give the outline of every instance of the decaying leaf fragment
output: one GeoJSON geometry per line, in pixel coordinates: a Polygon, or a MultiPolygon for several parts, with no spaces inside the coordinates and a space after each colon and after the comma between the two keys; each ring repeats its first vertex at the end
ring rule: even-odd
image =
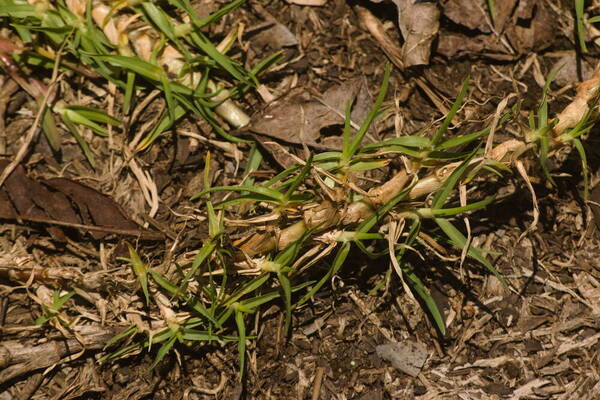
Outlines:
{"type": "Polygon", "coordinates": [[[355,79],[330,88],[321,96],[311,94],[303,89],[297,89],[272,103],[260,113],[252,117],[252,121],[248,128],[251,132],[282,140],[288,143],[303,144],[319,149],[330,150],[339,150],[341,146],[341,137],[333,135],[329,136],[323,135],[322,130],[337,125],[341,127],[344,123],[345,108],[349,102],[353,104],[351,115],[351,119],[355,126],[359,126],[371,107],[372,101],[366,87],[365,79],[355,79]]]}
{"type": "Polygon", "coordinates": [[[448,0],[443,4],[442,11],[443,15],[454,23],[470,30],[468,34],[458,30],[449,30],[440,35],[436,50],[439,54],[449,57],[461,57],[475,54],[500,60],[511,60],[523,54],[528,54],[532,51],[539,51],[552,45],[557,38],[557,20],[551,11],[551,7],[544,6],[542,2],[531,0],[508,0],[494,2],[493,12],[485,0],[448,0]]]}
{"type": "MultiPolygon", "coordinates": [[[[431,52],[431,45],[439,30],[439,26],[440,10],[435,2],[421,2],[417,0],[393,0],[398,10],[398,23],[405,42],[402,48],[402,54],[405,67],[428,64],[431,52]]],[[[379,4],[382,0],[370,0],[379,4]]]]}
{"type": "MultiPolygon", "coordinates": [[[[8,177],[4,185],[0,189],[0,219],[27,221],[46,224],[49,232],[55,240],[64,241],[66,236],[60,227],[67,227],[81,229],[89,232],[96,239],[101,239],[110,234],[131,235],[152,240],[163,238],[161,233],[146,231],[130,220],[120,206],[107,196],[83,184],[63,178],[55,178],[47,180],[34,180],[28,176],[23,166],[19,164],[8,177]]],[[[0,173],[9,164],[8,160],[0,158],[0,173]]]]}
{"type": "Polygon", "coordinates": [[[392,343],[376,346],[376,352],[379,357],[389,362],[397,369],[411,376],[416,377],[420,372],[428,356],[427,350],[420,344],[410,340],[398,343],[392,343]]]}

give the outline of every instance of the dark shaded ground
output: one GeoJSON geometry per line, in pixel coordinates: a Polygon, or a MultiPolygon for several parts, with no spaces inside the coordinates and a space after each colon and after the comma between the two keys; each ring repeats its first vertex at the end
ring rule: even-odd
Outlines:
{"type": "MultiPolygon", "coordinates": [[[[497,252],[490,257],[512,286],[508,290],[478,267],[449,254],[445,261],[427,253],[420,264],[423,276],[444,313],[448,330],[444,336],[435,330],[416,300],[393,274],[388,286],[373,290],[389,268],[387,259],[370,260],[358,254],[308,306],[294,313],[290,341],[283,337],[283,317],[276,304],[257,313],[250,333],[257,339],[249,341],[247,378],[239,384],[236,344],[220,344],[194,352],[179,348],[150,373],[147,368],[154,358],[145,352],[110,364],[97,364],[101,350],[76,353],[73,360],[61,359],[53,368],[16,376],[0,386],[0,399],[310,399],[600,399],[599,341],[600,337],[600,244],[592,216],[581,196],[580,167],[576,156],[567,156],[556,162],[557,188],[551,188],[532,176],[541,214],[536,230],[520,238],[532,221],[531,196],[518,176],[510,177],[503,184],[480,182],[479,191],[499,193],[501,198],[489,208],[469,216],[475,245],[497,252]],[[423,344],[430,355],[416,379],[396,370],[375,354],[375,345],[408,339],[423,344]]],[[[596,66],[596,56],[578,57],[571,2],[519,1],[497,36],[477,11],[459,12],[477,1],[442,2],[441,32],[434,44],[430,65],[392,72],[388,117],[378,122],[375,136],[392,137],[395,131],[414,132],[443,117],[468,74],[474,83],[455,127],[478,127],[504,97],[515,92],[525,110],[536,109],[546,76],[559,60],[568,62],[550,90],[551,114],[560,110],[573,97],[575,85],[596,66]]],[[[304,7],[278,1],[251,1],[210,29],[218,39],[236,22],[245,23],[244,51],[236,50],[248,66],[274,51],[283,51],[285,64],[262,80],[275,98],[296,87],[320,94],[337,84],[364,77],[370,95],[377,95],[387,57],[371,34],[357,20],[356,7],[367,7],[383,24],[389,37],[401,44],[394,5],[337,0],[320,7],[304,7]],[[285,25],[298,44],[273,40],[284,37],[265,22],[285,25]]],[[[100,325],[123,326],[122,315],[136,308],[136,282],[129,268],[114,259],[128,253],[118,241],[103,242],[67,228],[67,240],[60,242],[40,224],[4,223],[0,246],[6,257],[69,270],[98,280],[77,287],[82,296],[63,312],[100,325]]],[[[173,134],[164,136],[144,157],[163,200],[151,226],[172,236],[166,243],[146,243],[141,251],[157,266],[169,259],[190,260],[207,228],[192,217],[189,196],[198,190],[198,167],[207,149],[213,153],[220,186],[238,182],[235,151],[248,152],[248,147],[232,150],[173,134]]],[[[67,176],[112,197],[135,221],[144,222],[144,200],[131,175],[114,173],[124,166],[104,140],[93,138],[92,146],[98,154],[98,169],[90,170],[73,140],[63,150],[62,160],[55,160],[45,143],[39,142],[25,164],[28,175],[36,179],[67,176]]],[[[39,284],[19,276],[25,287],[5,278],[1,287],[2,339],[38,345],[61,338],[57,329],[31,326],[41,309],[34,299],[45,296],[39,284]]],[[[31,121],[31,115],[17,112],[30,100],[15,89],[4,111],[6,154],[31,121]]],[[[291,152],[302,155],[302,148],[282,129],[269,137],[255,137],[260,141],[275,140],[291,152]]],[[[585,144],[593,171],[599,163],[594,129],[585,144]]],[[[203,124],[190,116],[176,130],[208,134],[203,124]]],[[[280,170],[285,161],[275,154],[260,167],[265,174],[280,170]]],[[[315,146],[329,146],[326,136],[339,136],[339,126],[323,128],[315,146]]],[[[258,95],[248,95],[246,107],[259,115],[263,105],[258,95]]],[[[519,132],[497,132],[498,142],[519,132]]],[[[198,8],[214,6],[211,1],[198,1],[198,8]]],[[[115,136],[112,150],[123,139],[115,136]]]]}

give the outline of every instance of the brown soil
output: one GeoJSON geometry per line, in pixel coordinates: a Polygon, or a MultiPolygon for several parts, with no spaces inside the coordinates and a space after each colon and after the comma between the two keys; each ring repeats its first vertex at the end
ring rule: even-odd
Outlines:
{"type": "MultiPolygon", "coordinates": [[[[123,315],[132,309],[146,313],[139,296],[132,296],[139,288],[129,266],[117,258],[128,256],[125,240],[134,243],[144,232],[100,232],[95,235],[75,227],[5,219],[0,238],[1,253],[58,271],[59,277],[9,275],[10,266],[1,263],[0,319],[2,338],[0,349],[0,399],[364,399],[600,399],[600,267],[600,241],[588,203],[583,202],[580,161],[573,153],[553,162],[557,185],[551,188],[534,167],[531,175],[541,216],[535,230],[521,237],[533,221],[531,194],[517,173],[498,182],[480,182],[477,191],[501,194],[492,206],[468,216],[475,245],[492,251],[489,258],[510,283],[508,290],[474,263],[462,263],[451,250],[443,260],[429,252],[413,259],[447,320],[445,336],[435,329],[420,304],[393,273],[389,284],[373,291],[390,267],[387,258],[371,260],[357,252],[341,271],[307,306],[294,313],[291,336],[285,339],[280,303],[262,308],[250,321],[246,377],[239,383],[237,344],[223,343],[191,349],[177,347],[154,370],[148,370],[157,348],[102,365],[96,361],[105,353],[101,346],[124,324],[123,315]],[[101,341],[74,352],[58,351],[55,346],[78,346],[68,329],[32,324],[42,311],[37,299],[45,295],[42,288],[76,289],[77,294],[61,312],[67,317],[102,330],[101,341]],[[376,355],[376,345],[406,340],[421,343],[427,350],[428,358],[417,377],[402,373],[376,355]],[[53,348],[42,354],[41,369],[3,359],[2,347],[18,343],[31,348],[52,342],[53,348]],[[70,283],[68,273],[91,280],[77,285],[70,283]]],[[[573,98],[576,86],[597,64],[598,46],[589,42],[590,53],[582,56],[574,39],[574,12],[570,1],[521,1],[508,15],[497,36],[481,14],[453,10],[486,1],[441,1],[441,27],[428,65],[393,70],[387,103],[389,115],[378,122],[375,135],[392,137],[395,130],[413,133],[444,117],[468,74],[472,83],[467,102],[452,130],[458,132],[461,127],[479,128],[506,96],[515,92],[523,110],[536,110],[545,78],[560,59],[568,63],[550,89],[550,114],[560,111],[573,98]]],[[[138,251],[149,264],[162,269],[173,259],[189,260],[207,233],[206,224],[196,218],[189,197],[201,188],[201,167],[207,149],[213,156],[216,185],[238,184],[246,162],[214,145],[172,133],[162,136],[141,158],[158,187],[161,201],[156,217],[149,219],[143,195],[131,173],[125,171],[119,150],[123,137],[89,137],[98,164],[92,170],[74,140],[66,132],[60,158],[41,137],[22,164],[29,181],[41,183],[61,176],[95,190],[80,204],[115,204],[114,219],[122,214],[168,236],[165,240],[139,240],[138,251]]],[[[363,78],[372,97],[376,96],[388,58],[375,38],[358,20],[359,7],[367,8],[382,24],[394,43],[403,43],[394,3],[338,0],[314,7],[296,5],[292,2],[252,0],[210,28],[212,37],[221,38],[235,23],[245,23],[244,49],[235,52],[247,66],[281,49],[284,66],[261,79],[275,97],[288,94],[291,87],[321,94],[337,84],[363,78]],[[281,46],[269,24],[282,24],[298,44],[281,46]]],[[[3,151],[10,159],[32,121],[32,113],[22,113],[33,100],[3,78],[3,151]]],[[[63,98],[90,102],[100,108],[109,106],[97,93],[110,93],[101,80],[80,89],[67,80],[60,85],[63,98]]],[[[271,135],[245,136],[262,142],[274,140],[291,153],[304,155],[302,146],[282,130],[271,135]]],[[[175,130],[196,132],[220,141],[200,119],[188,116],[175,130]]],[[[321,129],[314,148],[327,148],[340,133],[340,125],[321,129]]],[[[593,172],[600,161],[594,129],[584,143],[593,172]]],[[[259,169],[265,175],[281,170],[285,160],[273,153],[259,169]]],[[[254,93],[247,94],[243,106],[260,117],[265,103],[254,93]]],[[[158,99],[144,111],[134,129],[140,129],[162,105],[158,99]]],[[[199,8],[215,6],[211,0],[197,0],[199,8]]],[[[498,142],[516,132],[497,132],[498,142]]],[[[313,274],[318,277],[325,267],[316,265],[313,274]]],[[[250,147],[241,144],[238,149],[246,155],[250,147]]]]}

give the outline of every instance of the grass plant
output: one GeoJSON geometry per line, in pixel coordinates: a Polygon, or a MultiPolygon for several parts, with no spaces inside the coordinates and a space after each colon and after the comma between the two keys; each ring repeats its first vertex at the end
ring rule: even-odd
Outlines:
{"type": "MultiPolygon", "coordinates": [[[[291,332],[293,312],[311,301],[312,297],[342,270],[352,252],[359,251],[372,258],[388,257],[390,268],[419,297],[438,331],[444,335],[447,326],[411,255],[427,254],[426,262],[433,260],[432,246],[459,254],[490,271],[504,286],[508,284],[486,256],[490,253],[473,245],[468,229],[463,229],[460,219],[495,202],[495,197],[475,192],[469,200],[458,195],[487,177],[505,177],[519,159],[539,160],[539,166],[548,182],[555,182],[547,163],[554,150],[574,146],[583,166],[585,193],[588,189],[588,168],[581,136],[589,132],[598,116],[600,72],[580,88],[572,104],[554,119],[548,115],[548,92],[555,70],[548,78],[538,109],[530,114],[529,127],[522,128],[518,107],[500,112],[478,131],[448,132],[468,96],[469,82],[466,78],[448,114],[434,128],[374,143],[362,143],[367,132],[381,115],[389,86],[391,67],[387,65],[377,99],[357,131],[350,126],[351,103],[347,105],[342,150],[310,154],[306,160],[263,181],[250,176],[261,164],[262,154],[253,146],[240,185],[211,187],[210,154],[206,154],[203,190],[192,197],[203,209],[209,231],[191,263],[177,266],[176,276],[169,276],[145,262],[132,245],[126,262],[131,265],[145,307],[157,313],[161,322],[152,329],[133,323],[106,345],[111,351],[102,360],[110,360],[157,346],[153,368],[178,344],[195,349],[210,342],[237,342],[241,378],[244,374],[250,317],[266,303],[278,301],[282,308],[285,332],[291,332]],[[245,220],[254,233],[231,243],[227,216],[245,220]],[[494,146],[490,136],[509,123],[520,129],[520,136],[494,146]],[[360,187],[362,179],[377,168],[388,172],[387,180],[367,190],[360,187]],[[327,266],[326,272],[316,278],[305,271],[319,261],[327,266]],[[212,196],[219,191],[231,196],[215,205],[212,196]],[[390,170],[393,160],[402,160],[402,169],[390,170]]],[[[96,161],[80,130],[85,128],[100,136],[108,136],[108,125],[126,132],[137,94],[159,89],[167,106],[155,125],[141,140],[129,143],[133,154],[147,149],[188,112],[202,117],[225,139],[238,143],[244,140],[230,135],[223,126],[241,127],[249,120],[231,100],[257,85],[260,74],[278,59],[276,54],[247,71],[226,55],[237,35],[235,27],[220,44],[212,44],[201,29],[244,3],[236,0],[207,18],[199,19],[187,0],[171,0],[164,7],[162,2],[44,1],[0,0],[0,16],[8,18],[21,43],[13,48],[8,68],[25,90],[37,97],[48,89],[25,77],[33,67],[52,66],[59,57],[57,50],[62,45],[65,54],[60,59],[60,69],[80,74],[91,71],[120,88],[123,100],[119,118],[89,107],[55,101],[42,126],[52,146],[61,146],[56,134],[57,116],[78,141],[92,166],[96,161]]],[[[70,296],[55,297],[53,308],[59,309],[70,296]]],[[[50,307],[40,322],[56,317],[50,307]]]]}
{"type": "MultiPolygon", "coordinates": [[[[156,88],[163,93],[167,108],[153,129],[133,147],[136,152],[147,149],[158,137],[186,113],[191,112],[204,118],[221,135],[232,141],[242,140],[227,133],[220,120],[237,129],[248,123],[248,116],[230,99],[258,85],[257,77],[277,59],[277,54],[258,63],[251,71],[247,71],[225,54],[237,37],[237,28],[232,29],[222,42],[214,46],[202,32],[201,28],[217,20],[242,4],[245,0],[236,0],[204,19],[199,19],[187,0],[170,2],[169,7],[182,18],[190,21],[185,23],[175,19],[157,3],[150,1],[130,3],[106,3],[102,1],[89,2],[84,0],[52,1],[1,0],[0,5],[0,17],[8,18],[21,43],[11,46],[13,51],[8,55],[14,74],[27,75],[32,67],[52,67],[58,58],[57,50],[61,45],[66,54],[61,59],[62,69],[80,73],[91,71],[113,83],[123,91],[124,99],[119,119],[98,110],[58,102],[53,109],[80,144],[89,161],[93,166],[93,157],[79,130],[79,126],[88,128],[100,136],[106,136],[106,123],[127,131],[127,119],[140,92],[156,88]],[[231,82],[228,89],[210,78],[217,73],[225,75],[231,82]],[[71,69],[81,62],[85,68],[71,69]]],[[[36,98],[40,98],[46,89],[35,80],[22,78],[19,82],[36,98]]],[[[55,122],[47,117],[43,128],[51,143],[58,147],[55,122]]]]}
{"type": "MultiPolygon", "coordinates": [[[[214,208],[237,213],[231,206],[248,203],[253,206],[244,209],[268,208],[268,215],[278,217],[266,224],[258,217],[257,233],[235,244],[246,259],[243,263],[249,271],[266,271],[277,273],[286,320],[285,327],[289,327],[290,310],[302,306],[342,268],[354,246],[370,257],[392,257],[390,264],[421,300],[439,332],[443,334],[446,328],[441,313],[416,268],[410,261],[409,253],[427,253],[426,249],[419,250],[427,237],[434,237],[440,248],[453,247],[488,270],[504,285],[509,284],[488,260],[486,251],[471,245],[471,239],[465,236],[456,218],[483,208],[494,202],[495,196],[485,196],[457,205],[458,186],[473,185],[491,174],[502,177],[509,173],[514,163],[527,157],[540,160],[539,166],[550,183],[554,181],[547,167],[548,157],[555,149],[573,144],[580,152],[583,168],[587,171],[586,158],[579,136],[590,130],[597,115],[598,81],[579,92],[579,96],[586,103],[584,111],[574,125],[559,125],[560,120],[567,121],[571,118],[569,107],[555,119],[549,119],[547,92],[556,70],[550,74],[536,113],[531,113],[529,129],[524,130],[521,137],[486,150],[482,145],[492,131],[518,119],[517,107],[496,117],[485,129],[447,137],[448,128],[463,103],[468,90],[468,79],[463,85],[449,113],[436,129],[368,145],[361,145],[363,136],[380,111],[388,86],[389,66],[384,75],[384,81],[374,106],[358,131],[352,136],[347,122],[344,130],[342,151],[312,154],[304,165],[294,166],[261,184],[207,188],[192,199],[202,199],[215,192],[236,192],[241,194],[218,204],[214,208]],[[308,262],[297,255],[300,246],[313,246],[309,254],[327,254],[339,247],[328,271],[294,303],[290,297],[289,282],[302,280],[303,263],[311,264],[317,256],[308,262]],[[386,182],[366,192],[355,186],[356,177],[370,169],[381,168],[388,164],[389,157],[404,157],[407,168],[399,171],[386,182]],[[389,227],[392,222],[401,227],[394,238],[389,237],[389,227]],[[431,225],[431,220],[439,229],[425,233],[422,227],[431,225]],[[282,228],[281,221],[296,221],[282,228]],[[268,254],[277,254],[273,262],[268,254]],[[281,279],[281,271],[285,271],[285,280],[281,279]]],[[[268,282],[264,272],[252,281],[253,291],[268,282]]],[[[239,312],[235,317],[240,338],[243,332],[239,312]]]]}

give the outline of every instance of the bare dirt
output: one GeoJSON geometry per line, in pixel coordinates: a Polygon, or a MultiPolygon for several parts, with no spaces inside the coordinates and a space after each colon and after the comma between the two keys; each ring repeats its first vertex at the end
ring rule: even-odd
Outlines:
{"type": "MultiPolygon", "coordinates": [[[[238,381],[238,356],[235,342],[189,348],[177,347],[154,370],[149,370],[157,349],[109,363],[98,364],[103,345],[123,325],[122,314],[131,307],[131,293],[140,289],[129,267],[117,258],[127,256],[126,240],[136,244],[147,263],[160,267],[173,258],[189,259],[207,233],[206,223],[192,217],[195,204],[188,199],[201,188],[202,163],[207,150],[212,151],[216,185],[239,183],[249,146],[234,150],[222,142],[200,142],[180,132],[194,132],[220,141],[200,119],[190,115],[142,156],[146,169],[158,185],[161,202],[156,216],[148,218],[143,196],[131,175],[124,172],[124,163],[113,158],[122,138],[90,138],[98,166],[90,168],[73,138],[66,139],[59,158],[42,137],[34,146],[17,172],[0,193],[1,256],[44,267],[34,277],[0,262],[0,310],[2,341],[0,348],[0,399],[362,399],[600,399],[600,242],[591,206],[583,200],[580,161],[568,153],[553,162],[557,187],[548,186],[539,169],[531,175],[541,217],[535,229],[522,236],[533,222],[532,199],[524,181],[516,173],[501,182],[481,182],[476,190],[500,195],[487,209],[468,215],[475,245],[491,250],[490,261],[511,284],[508,289],[474,263],[460,261],[460,255],[451,250],[440,259],[432,251],[413,258],[446,319],[447,333],[437,331],[419,303],[396,276],[378,287],[391,265],[385,257],[373,261],[357,252],[336,277],[307,306],[294,312],[291,336],[285,337],[280,303],[262,308],[249,323],[246,377],[238,381]],[[78,295],[62,312],[98,329],[82,342],[57,327],[33,325],[42,312],[38,299],[48,294],[39,287],[75,289],[78,295]],[[409,340],[423,345],[428,358],[416,378],[399,371],[376,354],[376,345],[409,340]],[[120,224],[118,229],[81,229],[81,225],[103,225],[93,213],[96,204],[113,212],[106,218],[127,218],[136,224],[120,224]],[[8,346],[22,345],[25,353],[47,344],[39,359],[1,353],[8,346]],[[2,207],[5,197],[22,208],[17,211],[2,207]],[[72,209],[54,209],[68,195],[72,209]],[[150,232],[162,232],[166,237],[157,241],[150,232]],[[57,177],[72,182],[59,187],[57,177]],[[26,183],[29,194],[18,194],[26,183]]],[[[387,102],[388,114],[373,130],[374,139],[390,137],[397,131],[411,133],[427,127],[447,113],[467,74],[472,78],[468,100],[452,130],[481,127],[503,98],[515,93],[524,111],[537,108],[545,79],[559,61],[566,63],[550,90],[550,114],[558,112],[573,98],[577,84],[589,76],[598,62],[598,46],[590,43],[590,53],[582,54],[575,39],[574,10],[570,1],[497,1],[498,18],[492,25],[483,2],[463,0],[432,2],[441,12],[440,27],[427,65],[393,69],[387,102]]],[[[335,0],[316,7],[296,5],[292,2],[251,0],[208,30],[217,39],[232,25],[243,22],[246,31],[235,54],[248,66],[277,50],[283,53],[282,67],[265,75],[261,81],[277,101],[269,106],[255,93],[246,94],[243,106],[254,113],[253,129],[239,133],[259,143],[268,155],[259,172],[268,176],[290,164],[289,153],[303,157],[303,143],[322,151],[338,146],[342,125],[326,112],[306,126],[302,141],[297,131],[298,98],[314,116],[322,110],[313,95],[342,106],[352,90],[366,94],[365,105],[377,95],[385,64],[393,57],[364,25],[365,10],[377,19],[399,51],[402,41],[394,2],[335,0]],[[263,118],[272,114],[288,119],[276,126],[263,118]]],[[[10,159],[22,134],[32,123],[32,114],[21,112],[32,99],[7,79],[2,80],[3,152],[10,159]]],[[[80,88],[62,82],[64,98],[89,99],[108,108],[94,93],[107,93],[102,82],[80,88]]],[[[584,141],[594,179],[600,160],[595,127],[584,141]]],[[[148,106],[132,129],[141,129],[162,105],[157,101],[148,106]]],[[[210,12],[216,2],[197,0],[197,9],[210,12]]],[[[497,132],[497,142],[516,133],[497,132]]],[[[325,267],[316,265],[313,273],[318,277],[325,267]]]]}

